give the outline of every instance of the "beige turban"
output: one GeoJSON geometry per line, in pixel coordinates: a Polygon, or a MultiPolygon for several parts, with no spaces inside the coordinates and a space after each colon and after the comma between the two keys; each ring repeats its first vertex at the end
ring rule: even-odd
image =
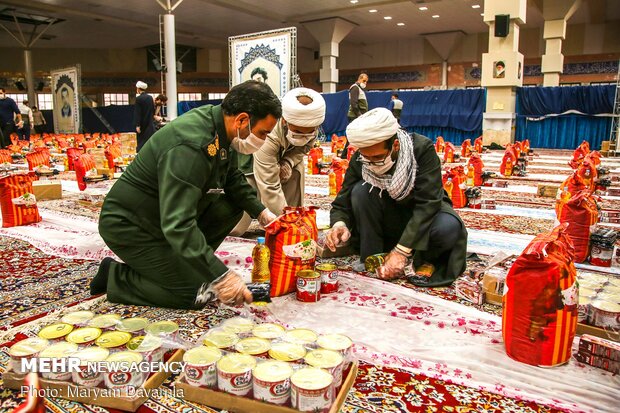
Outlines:
{"type": "Polygon", "coordinates": [[[145,82],[141,81],[138,81],[135,86],[136,86],[137,89],[146,90],[148,86],[145,82]]]}
{"type": "Polygon", "coordinates": [[[391,111],[385,108],[375,108],[363,114],[351,122],[346,129],[346,133],[349,143],[357,148],[365,148],[387,140],[397,133],[399,127],[397,119],[393,115],[391,111]]]}
{"type": "Polygon", "coordinates": [[[325,110],[326,106],[325,101],[321,94],[311,89],[300,87],[291,90],[285,94],[282,100],[282,116],[287,122],[296,126],[305,127],[317,127],[321,125],[325,118],[325,110]],[[311,98],[312,102],[306,105],[300,102],[297,98],[304,96],[311,98]]]}

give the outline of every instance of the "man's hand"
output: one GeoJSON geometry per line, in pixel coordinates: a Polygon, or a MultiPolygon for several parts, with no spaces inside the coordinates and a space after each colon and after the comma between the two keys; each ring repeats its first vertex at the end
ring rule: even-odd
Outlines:
{"type": "Polygon", "coordinates": [[[138,125],[136,128],[136,131],[138,134],[141,133],[141,129],[138,125]]]}
{"type": "Polygon", "coordinates": [[[377,269],[377,275],[380,279],[387,280],[391,280],[395,278],[400,277],[404,275],[404,270],[406,263],[407,265],[408,258],[406,255],[396,249],[395,249],[386,256],[385,261],[383,265],[377,269]]]}
{"type": "Polygon", "coordinates": [[[241,276],[232,271],[231,271],[213,286],[216,298],[224,304],[237,306],[246,303],[252,303],[252,294],[248,289],[242,279],[241,276]]]}
{"type": "Polygon", "coordinates": [[[265,227],[276,219],[277,219],[277,216],[271,212],[268,208],[266,208],[258,215],[258,220],[261,226],[265,227]]]}
{"type": "Polygon", "coordinates": [[[349,230],[344,223],[338,222],[327,232],[325,241],[325,245],[333,252],[335,252],[337,247],[343,244],[350,238],[351,234],[349,230]]]}
{"type": "Polygon", "coordinates": [[[285,182],[287,181],[291,178],[292,174],[292,168],[288,162],[284,161],[283,160],[280,164],[280,174],[279,174],[281,182],[285,182]]]}
{"type": "Polygon", "coordinates": [[[160,116],[155,115],[154,118],[154,119],[156,122],[160,122],[162,121],[162,117],[160,116]]]}

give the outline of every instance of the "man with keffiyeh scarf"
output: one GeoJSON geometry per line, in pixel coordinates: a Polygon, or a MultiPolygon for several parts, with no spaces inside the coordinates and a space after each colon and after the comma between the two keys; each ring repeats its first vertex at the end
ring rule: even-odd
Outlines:
{"type": "Polygon", "coordinates": [[[465,270],[467,232],[464,224],[453,209],[449,198],[442,185],[441,163],[429,138],[414,133],[410,135],[399,127],[396,118],[386,108],[375,108],[356,119],[347,127],[347,137],[352,144],[359,149],[352,157],[340,192],[333,202],[330,215],[331,227],[326,236],[326,246],[333,251],[351,238],[352,247],[359,249],[361,262],[371,255],[388,252],[383,265],[376,271],[379,277],[387,280],[407,275],[412,283],[423,286],[437,286],[449,284],[465,270]]]}

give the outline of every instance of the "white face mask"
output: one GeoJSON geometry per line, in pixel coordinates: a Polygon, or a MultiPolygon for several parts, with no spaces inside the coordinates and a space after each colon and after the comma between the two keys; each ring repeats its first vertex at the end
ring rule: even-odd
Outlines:
{"type": "Polygon", "coordinates": [[[395,163],[395,161],[390,157],[386,161],[384,165],[367,165],[365,166],[371,170],[371,171],[377,175],[381,175],[385,174],[392,168],[395,163]]]}
{"type": "Polygon", "coordinates": [[[5,99],[6,97],[7,96],[3,93],[0,94],[0,99],[5,99]]]}
{"type": "Polygon", "coordinates": [[[307,134],[295,133],[290,130],[288,130],[286,137],[289,142],[293,145],[302,147],[309,143],[310,141],[316,137],[316,131],[312,133],[307,134]]]}
{"type": "Polygon", "coordinates": [[[365,82],[363,82],[358,85],[363,89],[365,89],[367,85],[367,83],[365,82]]]}
{"type": "Polygon", "coordinates": [[[244,139],[240,139],[240,129],[237,130],[237,135],[231,143],[231,147],[240,153],[249,155],[254,153],[259,150],[265,141],[259,138],[251,132],[251,124],[249,124],[250,133],[248,137],[244,139]]]}

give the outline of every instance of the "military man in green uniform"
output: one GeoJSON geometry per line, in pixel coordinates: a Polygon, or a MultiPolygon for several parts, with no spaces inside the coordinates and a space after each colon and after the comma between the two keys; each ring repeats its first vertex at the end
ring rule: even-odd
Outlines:
{"type": "Polygon", "coordinates": [[[358,150],[352,156],[341,190],[333,202],[330,213],[331,227],[326,236],[326,246],[333,251],[351,238],[354,248],[358,248],[362,260],[354,269],[363,268],[363,261],[370,255],[389,252],[377,275],[386,280],[408,275],[410,282],[422,286],[437,286],[451,284],[465,269],[467,232],[464,224],[453,209],[449,198],[442,185],[441,164],[431,141],[426,137],[416,134],[410,135],[400,128],[394,115],[387,108],[376,108],[355,119],[347,128],[347,137],[358,150]]]}
{"type": "Polygon", "coordinates": [[[220,106],[207,105],[190,111],[153,135],[144,146],[134,161],[111,189],[105,200],[99,220],[99,232],[108,246],[124,263],[105,258],[91,284],[91,294],[106,293],[111,302],[174,308],[197,308],[205,304],[197,300],[197,293],[212,284],[214,296],[228,305],[251,301],[251,295],[240,276],[227,268],[213,253],[240,219],[244,211],[264,225],[275,219],[274,215],[260,203],[253,189],[238,168],[237,160],[238,152],[251,153],[260,147],[281,116],[281,102],[265,83],[249,81],[232,88],[220,106]]]}

